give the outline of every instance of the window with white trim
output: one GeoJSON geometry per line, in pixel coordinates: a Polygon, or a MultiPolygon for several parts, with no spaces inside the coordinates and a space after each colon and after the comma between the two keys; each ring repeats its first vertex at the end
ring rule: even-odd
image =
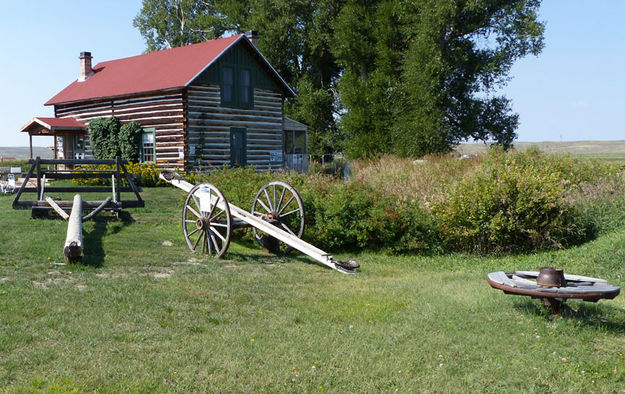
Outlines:
{"type": "Polygon", "coordinates": [[[156,163],[155,144],[155,129],[145,129],[142,135],[141,144],[141,163],[156,163]]]}

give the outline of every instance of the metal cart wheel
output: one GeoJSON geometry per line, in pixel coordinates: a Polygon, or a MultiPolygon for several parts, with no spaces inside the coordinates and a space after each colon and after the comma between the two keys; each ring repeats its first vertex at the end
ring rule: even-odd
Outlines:
{"type": "MultiPolygon", "coordinates": [[[[261,187],[256,195],[252,207],[252,214],[299,238],[303,235],[305,227],[305,218],[303,202],[298,192],[292,186],[285,182],[279,181],[272,181],[261,187]]],[[[254,236],[259,244],[264,248],[272,252],[288,252],[294,249],[285,244],[257,229],[253,228],[254,236]]]]}
{"type": "Polygon", "coordinates": [[[212,255],[217,258],[222,257],[226,252],[229,246],[232,230],[232,220],[230,210],[226,199],[221,191],[212,184],[206,183],[194,186],[189,192],[184,203],[182,219],[183,233],[188,246],[192,252],[199,250],[203,253],[212,255]]]}

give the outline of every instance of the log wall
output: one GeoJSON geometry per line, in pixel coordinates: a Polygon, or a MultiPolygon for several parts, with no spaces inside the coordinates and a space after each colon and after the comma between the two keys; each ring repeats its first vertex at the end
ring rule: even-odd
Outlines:
{"type": "Polygon", "coordinates": [[[210,84],[194,84],[187,89],[187,113],[188,125],[187,142],[189,147],[194,146],[188,151],[196,153],[188,155],[189,168],[196,169],[201,162],[202,167],[216,168],[230,164],[230,127],[247,128],[247,164],[252,165],[259,170],[266,170],[270,168],[282,168],[282,162],[270,162],[270,151],[282,151],[283,105],[282,93],[278,91],[255,88],[253,101],[254,105],[253,109],[228,108],[220,106],[220,86],[210,84]]]}
{"type": "MultiPolygon", "coordinates": [[[[146,128],[154,128],[156,139],[156,157],[157,165],[173,169],[184,170],[185,159],[178,156],[180,147],[184,152],[185,130],[185,100],[183,91],[179,90],[168,92],[161,92],[157,94],[148,94],[140,96],[112,99],[87,101],[70,104],[55,105],[55,116],[61,118],[72,117],[87,124],[93,118],[115,116],[123,123],[134,121],[146,128]]],[[[91,147],[86,141],[86,158],[93,158],[91,147]]]]}

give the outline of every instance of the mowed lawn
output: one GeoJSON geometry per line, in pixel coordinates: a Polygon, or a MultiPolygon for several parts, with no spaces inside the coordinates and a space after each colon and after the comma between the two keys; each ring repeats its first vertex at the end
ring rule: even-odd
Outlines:
{"type": "Polygon", "coordinates": [[[285,257],[267,254],[249,241],[233,241],[226,259],[218,261],[189,253],[179,228],[183,192],[168,188],[145,189],[146,208],[129,210],[122,221],[100,220],[84,224],[85,264],[62,265],[66,223],[59,220],[31,220],[29,211],[11,210],[12,196],[0,196],[0,374],[0,386],[6,391],[131,391],[230,392],[234,391],[307,392],[410,392],[489,391],[625,392],[625,296],[595,304],[571,302],[572,311],[553,316],[530,298],[508,296],[487,286],[486,273],[497,270],[534,270],[552,264],[570,273],[602,277],[617,285],[625,286],[625,227],[578,248],[517,257],[489,258],[461,255],[395,257],[371,252],[338,254],[341,259],[356,258],[362,267],[357,275],[345,275],[319,265],[302,256],[285,257]]]}

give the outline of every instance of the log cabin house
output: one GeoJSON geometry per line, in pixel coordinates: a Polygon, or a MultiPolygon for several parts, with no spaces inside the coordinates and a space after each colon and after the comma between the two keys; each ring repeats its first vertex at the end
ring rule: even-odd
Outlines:
{"type": "Polygon", "coordinates": [[[80,53],[80,77],[44,104],[54,106],[54,118],[34,118],[20,130],[29,133],[32,157],[32,136],[54,136],[55,158],[91,158],[92,154],[88,139],[87,124],[93,118],[115,116],[122,122],[136,121],[144,128],[141,149],[143,162],[153,162],[162,167],[184,171],[215,167],[252,165],[261,170],[287,167],[302,170],[307,169],[307,127],[284,116],[284,100],[296,95],[254,45],[257,38],[255,32],[105,62],[91,66],[91,52],[80,53]]]}

